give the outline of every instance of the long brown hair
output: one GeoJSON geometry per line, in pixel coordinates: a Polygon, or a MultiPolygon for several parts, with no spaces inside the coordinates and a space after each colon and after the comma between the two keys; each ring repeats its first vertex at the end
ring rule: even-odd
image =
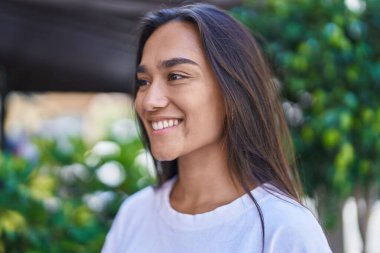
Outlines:
{"type": "MultiPolygon", "coordinates": [[[[263,217],[259,205],[250,193],[250,185],[261,185],[268,182],[277,187],[284,194],[300,202],[301,192],[301,185],[296,167],[292,142],[279,97],[278,91],[273,81],[273,77],[265,59],[256,41],[247,29],[226,12],[208,4],[194,4],[176,8],[164,9],[147,14],[143,19],[143,25],[137,52],[136,67],[140,64],[145,43],[157,28],[171,21],[177,20],[192,23],[197,27],[200,35],[204,52],[216,76],[222,91],[226,108],[225,135],[228,154],[228,164],[232,174],[236,176],[239,182],[255,203],[261,216],[263,232],[264,228],[263,217]]],[[[155,160],[159,185],[178,173],[177,161],[163,162],[155,160]]],[[[143,126],[139,120],[144,143],[149,150],[150,144],[143,126]]],[[[135,96],[139,87],[136,85],[135,96]]]]}

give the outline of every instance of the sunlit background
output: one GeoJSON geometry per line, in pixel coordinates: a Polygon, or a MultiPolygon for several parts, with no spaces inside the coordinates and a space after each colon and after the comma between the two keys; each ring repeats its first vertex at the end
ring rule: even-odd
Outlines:
{"type": "MultiPolygon", "coordinates": [[[[181,1],[76,0],[72,1],[19,0],[0,2],[0,86],[4,134],[0,159],[0,253],[71,252],[99,252],[107,232],[122,201],[135,192],[155,182],[153,161],[140,142],[131,97],[138,19],[145,12],[165,6],[174,6],[181,1]]],[[[281,91],[284,111],[292,131],[301,173],[307,195],[306,202],[319,218],[334,252],[357,253],[380,253],[380,203],[379,199],[380,165],[380,47],[380,2],[376,0],[252,0],[248,1],[208,1],[226,9],[251,30],[268,55],[276,83],[281,91]]]]}

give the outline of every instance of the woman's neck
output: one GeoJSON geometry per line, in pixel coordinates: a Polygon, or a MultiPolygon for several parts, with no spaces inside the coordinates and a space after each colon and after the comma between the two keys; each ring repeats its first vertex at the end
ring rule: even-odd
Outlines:
{"type": "Polygon", "coordinates": [[[227,155],[227,151],[221,148],[209,147],[179,158],[178,161],[178,172],[179,176],[178,180],[174,186],[170,196],[171,204],[177,211],[185,213],[194,214],[211,211],[220,206],[231,202],[245,193],[241,188],[238,183],[234,183],[231,173],[228,168],[227,155]]]}

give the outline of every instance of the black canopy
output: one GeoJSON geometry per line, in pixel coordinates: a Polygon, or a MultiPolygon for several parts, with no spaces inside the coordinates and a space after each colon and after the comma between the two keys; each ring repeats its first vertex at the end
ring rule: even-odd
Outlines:
{"type": "MultiPolygon", "coordinates": [[[[0,65],[6,76],[6,84],[2,88],[2,93],[13,90],[18,91],[83,91],[130,92],[136,40],[136,35],[138,31],[138,20],[145,12],[167,6],[173,6],[181,1],[152,1],[90,0],[3,0],[0,3],[0,65]]],[[[209,1],[226,8],[240,1],[209,1]]]]}

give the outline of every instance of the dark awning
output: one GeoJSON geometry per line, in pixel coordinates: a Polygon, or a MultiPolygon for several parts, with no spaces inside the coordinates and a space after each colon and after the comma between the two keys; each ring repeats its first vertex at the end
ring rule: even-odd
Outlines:
{"type": "MultiPolygon", "coordinates": [[[[1,92],[16,91],[92,91],[115,92],[131,92],[138,19],[146,12],[166,6],[173,6],[180,1],[154,1],[87,0],[3,0],[0,3],[0,66],[6,75],[6,83],[2,85],[1,92]]],[[[228,9],[241,1],[208,1],[228,9]]]]}

